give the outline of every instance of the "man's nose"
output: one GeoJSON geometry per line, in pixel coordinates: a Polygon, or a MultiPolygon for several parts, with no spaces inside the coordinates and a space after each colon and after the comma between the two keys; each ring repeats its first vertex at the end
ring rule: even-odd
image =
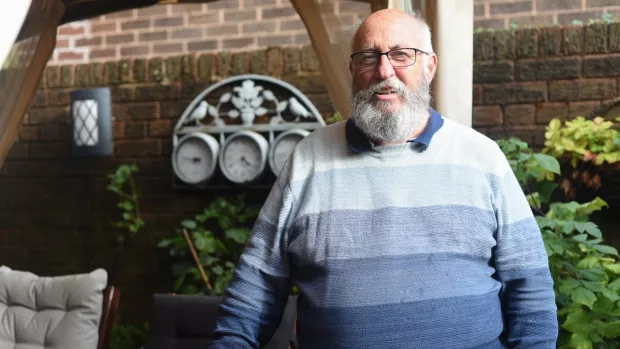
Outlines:
{"type": "Polygon", "coordinates": [[[386,80],[392,77],[395,73],[394,68],[386,55],[382,55],[381,57],[380,55],[380,60],[376,69],[376,77],[381,80],[386,80]]]}

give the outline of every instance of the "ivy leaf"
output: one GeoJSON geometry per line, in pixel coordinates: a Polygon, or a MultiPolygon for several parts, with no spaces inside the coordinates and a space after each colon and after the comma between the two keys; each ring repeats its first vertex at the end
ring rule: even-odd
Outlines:
{"type": "Polygon", "coordinates": [[[232,228],[234,229],[230,229],[226,230],[225,234],[227,238],[231,239],[240,244],[245,244],[249,236],[250,230],[246,228],[232,228]]]}
{"type": "Polygon", "coordinates": [[[606,298],[613,302],[618,301],[616,300],[620,299],[620,295],[618,295],[618,291],[610,290],[609,288],[605,287],[601,292],[606,298]]]}
{"type": "Polygon", "coordinates": [[[584,327],[585,324],[589,324],[591,321],[588,315],[582,308],[578,308],[578,309],[574,311],[567,315],[566,320],[562,324],[562,328],[566,329],[567,331],[575,333],[576,332],[582,332],[585,330],[584,327]]]}
{"type": "Polygon", "coordinates": [[[585,258],[584,258],[577,263],[577,268],[582,269],[586,269],[599,268],[600,266],[600,257],[590,256],[585,258]]]}
{"type": "Polygon", "coordinates": [[[602,238],[602,234],[600,230],[597,226],[597,225],[592,222],[575,222],[575,229],[582,233],[586,232],[591,235],[597,238],[602,238]]]}
{"type": "Polygon", "coordinates": [[[601,282],[595,282],[585,281],[581,281],[582,284],[588,289],[594,292],[603,292],[607,289],[603,283],[601,282]]]}
{"type": "Polygon", "coordinates": [[[620,274],[620,263],[617,263],[613,264],[608,264],[604,265],[605,268],[610,271],[616,274],[620,274]]]}
{"type": "Polygon", "coordinates": [[[620,337],[620,321],[612,321],[614,322],[602,323],[597,327],[598,332],[605,337],[610,338],[616,338],[620,337]]]}
{"type": "Polygon", "coordinates": [[[585,242],[588,238],[588,234],[580,234],[573,237],[573,240],[575,240],[579,242],[585,242]]]}
{"type": "Polygon", "coordinates": [[[219,276],[220,275],[223,273],[223,268],[220,266],[216,266],[212,267],[212,269],[213,273],[219,276]]]}
{"type": "Polygon", "coordinates": [[[572,291],[571,296],[572,300],[578,303],[585,305],[591,309],[594,303],[597,299],[596,295],[593,292],[582,286],[579,286],[572,291]]]}
{"type": "Polygon", "coordinates": [[[618,256],[618,251],[613,247],[605,245],[595,245],[594,248],[595,249],[600,252],[613,255],[618,256]]]}
{"type": "Polygon", "coordinates": [[[195,229],[197,226],[196,222],[191,220],[183,220],[182,222],[182,226],[189,229],[195,229]]]}
{"type": "Polygon", "coordinates": [[[567,278],[569,279],[563,280],[560,282],[559,291],[565,294],[569,295],[571,294],[572,290],[581,285],[581,284],[578,280],[571,278],[567,278]]]}
{"type": "Polygon", "coordinates": [[[570,346],[571,348],[580,349],[591,349],[593,348],[592,343],[589,339],[587,335],[588,334],[580,333],[573,333],[571,336],[570,342],[570,346]]]}
{"type": "Polygon", "coordinates": [[[620,287],[620,278],[616,279],[612,282],[608,284],[608,288],[609,288],[615,291],[619,289],[620,287]]]}
{"type": "Polygon", "coordinates": [[[546,170],[555,173],[559,175],[561,172],[559,163],[557,159],[549,155],[540,153],[536,153],[535,155],[534,153],[534,159],[546,170]]]}
{"type": "Polygon", "coordinates": [[[586,279],[592,281],[601,281],[606,280],[607,276],[604,270],[600,269],[589,269],[585,270],[578,270],[578,274],[579,274],[581,278],[586,279]]]}

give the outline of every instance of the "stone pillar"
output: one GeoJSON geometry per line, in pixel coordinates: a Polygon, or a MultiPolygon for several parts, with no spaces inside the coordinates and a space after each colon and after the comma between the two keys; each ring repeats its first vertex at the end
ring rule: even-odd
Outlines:
{"type": "Polygon", "coordinates": [[[434,49],[438,57],[438,69],[432,85],[432,90],[435,101],[435,108],[444,116],[470,127],[472,126],[473,76],[473,0],[427,0],[425,5],[424,12],[433,33],[433,39],[434,49]]]}

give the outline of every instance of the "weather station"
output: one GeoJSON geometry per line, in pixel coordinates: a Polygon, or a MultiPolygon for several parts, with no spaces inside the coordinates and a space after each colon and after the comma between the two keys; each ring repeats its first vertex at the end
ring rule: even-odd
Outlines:
{"type": "Polygon", "coordinates": [[[173,129],[172,142],[173,149],[171,161],[174,172],[173,187],[181,189],[225,189],[233,187],[270,187],[281,171],[297,143],[314,130],[326,125],[321,115],[308,98],[295,87],[283,81],[263,75],[248,74],[232,77],[221,81],[209,87],[196,96],[183,112],[173,129]]]}

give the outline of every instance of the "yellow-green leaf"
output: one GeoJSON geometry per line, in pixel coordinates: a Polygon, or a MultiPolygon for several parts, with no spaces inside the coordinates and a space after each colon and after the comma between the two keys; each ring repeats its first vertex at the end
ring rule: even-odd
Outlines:
{"type": "Polygon", "coordinates": [[[571,348],[580,349],[591,349],[593,348],[592,343],[586,334],[580,333],[573,333],[570,340],[570,346],[571,348]]]}
{"type": "Polygon", "coordinates": [[[620,263],[616,263],[612,264],[608,264],[604,265],[605,268],[612,272],[616,274],[620,274],[620,263]]]}

